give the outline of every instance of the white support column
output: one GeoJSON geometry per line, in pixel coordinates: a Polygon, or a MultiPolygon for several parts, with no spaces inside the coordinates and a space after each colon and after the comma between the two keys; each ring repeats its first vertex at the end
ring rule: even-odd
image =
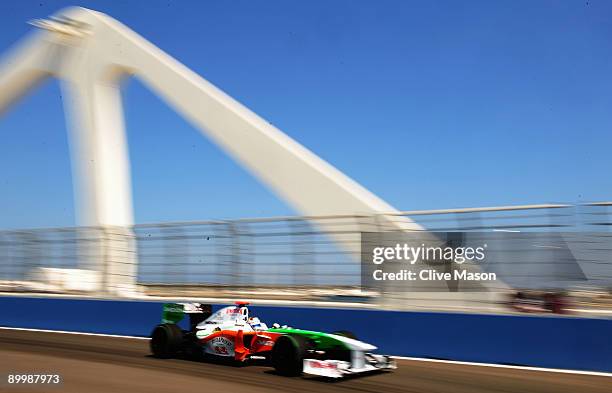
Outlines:
{"type": "Polygon", "coordinates": [[[72,74],[70,80],[64,80],[62,85],[65,109],[70,125],[70,139],[73,168],[73,181],[78,224],[85,226],[93,226],[101,228],[102,242],[95,249],[83,250],[83,255],[88,255],[94,260],[82,261],[84,265],[102,273],[103,290],[118,295],[129,295],[136,292],[136,247],[132,230],[133,220],[129,158],[123,116],[119,80],[100,79],[100,75],[84,72],[81,67],[72,74]]]}
{"type": "Polygon", "coordinates": [[[74,181],[77,198],[77,219],[80,224],[86,226],[121,226],[128,227],[133,224],[130,172],[127,143],[125,133],[120,90],[117,82],[95,80],[89,75],[82,75],[81,78],[75,78],[63,82],[62,88],[66,97],[64,104],[70,126],[70,138],[74,181]]]}

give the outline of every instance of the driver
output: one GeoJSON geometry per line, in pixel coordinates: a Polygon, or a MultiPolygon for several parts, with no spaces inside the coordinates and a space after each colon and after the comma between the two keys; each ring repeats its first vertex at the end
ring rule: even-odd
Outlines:
{"type": "Polygon", "coordinates": [[[247,319],[249,324],[254,330],[267,330],[267,327],[265,323],[261,322],[259,318],[257,317],[251,317],[247,319]]]}

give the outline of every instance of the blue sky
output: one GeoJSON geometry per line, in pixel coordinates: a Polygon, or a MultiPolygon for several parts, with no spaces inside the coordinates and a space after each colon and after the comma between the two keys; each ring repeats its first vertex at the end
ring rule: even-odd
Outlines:
{"type": "MultiPolygon", "coordinates": [[[[78,4],[110,14],[173,56],[396,207],[403,210],[534,203],[609,200],[612,193],[610,147],[612,143],[612,26],[609,22],[612,3],[603,1],[269,1],[84,1],[78,4]]],[[[136,80],[127,81],[124,97],[130,149],[136,222],[284,215],[295,213],[227,157],[136,80]]],[[[0,121],[0,228],[66,226],[75,224],[67,137],[58,83],[51,80],[18,103],[0,121]]],[[[25,21],[46,16],[73,2],[41,1],[0,2],[0,53],[4,51],[32,28],[25,21]]]]}

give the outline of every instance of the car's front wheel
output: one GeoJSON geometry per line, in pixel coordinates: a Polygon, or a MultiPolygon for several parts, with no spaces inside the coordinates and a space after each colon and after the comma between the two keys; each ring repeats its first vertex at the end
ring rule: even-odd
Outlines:
{"type": "Polygon", "coordinates": [[[151,335],[150,346],[152,354],[156,357],[161,358],[169,358],[175,356],[180,350],[183,339],[183,333],[179,326],[175,324],[159,324],[153,331],[151,335]]]}
{"type": "Polygon", "coordinates": [[[278,338],[272,350],[271,357],[271,361],[274,368],[278,374],[286,376],[300,376],[303,370],[303,362],[307,349],[308,341],[305,337],[299,336],[284,335],[278,338]]]}

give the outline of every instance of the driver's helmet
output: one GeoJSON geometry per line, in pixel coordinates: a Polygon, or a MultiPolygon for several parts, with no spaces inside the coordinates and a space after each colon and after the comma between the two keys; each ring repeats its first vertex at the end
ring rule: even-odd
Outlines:
{"type": "Polygon", "coordinates": [[[248,322],[251,327],[256,330],[258,329],[262,329],[263,327],[263,326],[259,318],[257,317],[250,317],[249,319],[248,317],[248,322]]]}

